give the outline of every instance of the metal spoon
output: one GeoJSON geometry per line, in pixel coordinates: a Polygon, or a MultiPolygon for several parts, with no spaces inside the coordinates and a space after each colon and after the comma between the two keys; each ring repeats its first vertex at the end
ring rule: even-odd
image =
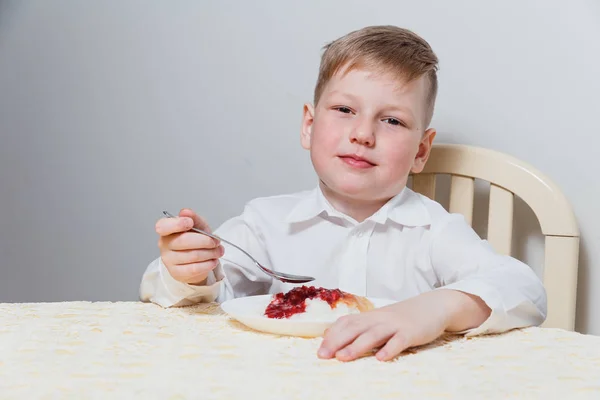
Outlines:
{"type": "MultiPolygon", "coordinates": [[[[247,252],[238,246],[226,240],[215,235],[201,230],[196,228],[191,228],[192,231],[199,233],[228,244],[236,248],[242,252],[252,260],[257,267],[265,273],[283,282],[294,283],[304,283],[309,282],[315,280],[315,278],[307,276],[294,275],[275,271],[269,269],[260,264],[260,263],[247,252]]],[[[173,215],[166,211],[162,211],[164,215],[170,218],[175,218],[173,215]]]]}

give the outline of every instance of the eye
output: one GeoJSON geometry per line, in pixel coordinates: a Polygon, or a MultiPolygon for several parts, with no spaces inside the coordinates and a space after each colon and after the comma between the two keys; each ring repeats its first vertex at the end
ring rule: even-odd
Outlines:
{"type": "Polygon", "coordinates": [[[352,113],[352,110],[350,108],[343,106],[334,107],[334,109],[338,111],[343,113],[348,114],[352,113]]]}
{"type": "Polygon", "coordinates": [[[406,125],[401,121],[395,118],[387,118],[383,120],[383,121],[391,125],[396,126],[401,126],[406,127],[406,125]]]}

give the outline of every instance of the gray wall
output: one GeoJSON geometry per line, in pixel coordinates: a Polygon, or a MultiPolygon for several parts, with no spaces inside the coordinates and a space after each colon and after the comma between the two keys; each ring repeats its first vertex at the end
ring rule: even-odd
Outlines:
{"type": "MultiPolygon", "coordinates": [[[[414,29],[431,43],[441,60],[439,101],[433,124],[439,129],[438,141],[474,144],[503,151],[531,163],[555,180],[573,204],[583,234],[577,329],[600,335],[600,247],[598,172],[600,168],[598,117],[600,113],[600,1],[421,2],[392,0],[367,3],[347,0],[334,2],[118,1],[4,1],[0,2],[0,301],[135,300],[143,268],[157,255],[154,223],[164,208],[176,212],[183,206],[201,211],[214,226],[240,212],[244,203],[254,197],[311,188],[315,182],[307,154],[300,147],[298,140],[302,103],[311,99],[322,44],[349,31],[369,24],[395,24],[414,29]]],[[[519,251],[537,270],[541,262],[539,230],[528,209],[519,206],[519,251]]]]}

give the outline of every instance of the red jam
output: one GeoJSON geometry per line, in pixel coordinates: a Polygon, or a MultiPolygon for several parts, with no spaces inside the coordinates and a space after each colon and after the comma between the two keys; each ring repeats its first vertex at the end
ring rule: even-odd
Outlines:
{"type": "Polygon", "coordinates": [[[305,312],[306,307],[305,300],[310,299],[318,298],[328,303],[333,309],[339,299],[343,297],[344,293],[338,289],[331,289],[317,288],[313,286],[301,286],[293,289],[286,293],[278,293],[267,307],[264,314],[269,318],[273,318],[277,319],[288,318],[295,314],[305,312]]]}

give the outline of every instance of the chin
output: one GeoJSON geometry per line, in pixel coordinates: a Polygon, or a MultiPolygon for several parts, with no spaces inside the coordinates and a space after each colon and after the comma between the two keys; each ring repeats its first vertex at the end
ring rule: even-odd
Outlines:
{"type": "Polygon", "coordinates": [[[363,188],[358,187],[350,187],[346,185],[326,185],[330,190],[336,194],[341,196],[358,200],[367,200],[372,197],[371,195],[371,190],[367,190],[363,188]]]}
{"type": "Polygon", "coordinates": [[[372,184],[358,183],[341,182],[339,183],[326,184],[327,188],[337,194],[345,197],[357,200],[366,201],[376,200],[381,196],[382,191],[374,188],[372,184]]]}
{"type": "Polygon", "coordinates": [[[397,190],[391,191],[383,191],[383,190],[371,187],[366,188],[362,187],[358,188],[354,187],[339,187],[329,189],[340,196],[359,202],[386,202],[400,193],[403,187],[397,190]]]}
{"type": "Polygon", "coordinates": [[[357,174],[336,168],[332,165],[325,166],[320,164],[319,166],[315,166],[315,170],[321,181],[321,184],[336,195],[359,201],[379,201],[388,199],[393,197],[403,189],[406,183],[405,179],[403,183],[396,182],[388,183],[378,183],[374,178],[374,174],[357,174]]]}

